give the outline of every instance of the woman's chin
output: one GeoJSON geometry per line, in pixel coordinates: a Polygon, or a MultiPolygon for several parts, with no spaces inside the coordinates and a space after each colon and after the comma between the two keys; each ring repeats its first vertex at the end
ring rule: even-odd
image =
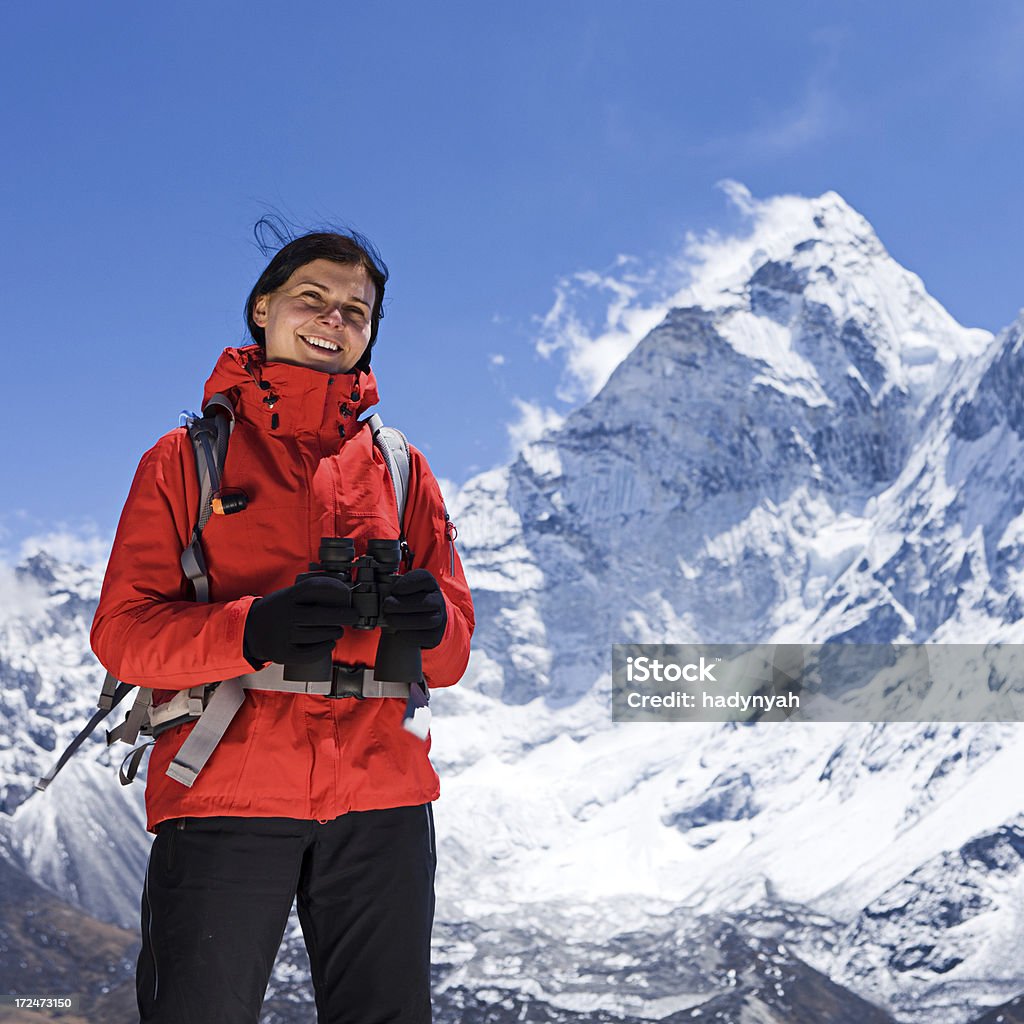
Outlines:
{"type": "Polygon", "coordinates": [[[266,364],[279,363],[305,367],[321,372],[335,374],[349,372],[353,367],[346,366],[344,361],[335,354],[328,356],[317,356],[309,357],[294,355],[267,356],[265,360],[266,364]]]}

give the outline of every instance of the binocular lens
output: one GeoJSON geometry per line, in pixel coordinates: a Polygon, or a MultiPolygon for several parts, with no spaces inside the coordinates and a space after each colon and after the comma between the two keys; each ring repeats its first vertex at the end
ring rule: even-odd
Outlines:
{"type": "Polygon", "coordinates": [[[332,572],[349,572],[355,557],[354,541],[350,538],[343,538],[330,537],[321,539],[319,554],[320,564],[323,571],[332,572]]]}
{"type": "Polygon", "coordinates": [[[367,553],[388,570],[394,572],[397,568],[401,559],[400,542],[396,540],[380,539],[372,539],[367,542],[367,553]]]}

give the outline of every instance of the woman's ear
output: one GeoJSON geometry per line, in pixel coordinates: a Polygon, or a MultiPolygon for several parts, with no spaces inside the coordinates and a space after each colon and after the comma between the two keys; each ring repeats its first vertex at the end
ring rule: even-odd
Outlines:
{"type": "Polygon", "coordinates": [[[265,294],[258,297],[253,307],[252,319],[255,324],[260,327],[265,327],[267,320],[267,313],[268,295],[265,294]]]}

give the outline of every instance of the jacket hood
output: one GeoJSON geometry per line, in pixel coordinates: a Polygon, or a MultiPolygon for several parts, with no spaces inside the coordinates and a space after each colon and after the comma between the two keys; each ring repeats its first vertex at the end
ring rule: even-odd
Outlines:
{"type": "Polygon", "coordinates": [[[224,349],[204,389],[203,406],[215,393],[223,393],[230,399],[239,418],[281,433],[327,432],[347,438],[358,429],[358,417],[379,401],[376,379],[372,369],[330,374],[308,367],[276,362],[267,363],[263,349],[254,344],[242,347],[224,349]]]}

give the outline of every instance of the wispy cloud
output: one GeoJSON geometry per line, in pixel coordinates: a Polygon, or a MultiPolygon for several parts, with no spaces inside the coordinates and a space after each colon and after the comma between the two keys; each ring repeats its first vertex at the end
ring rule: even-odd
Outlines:
{"type": "Polygon", "coordinates": [[[47,596],[42,586],[35,579],[19,577],[12,566],[0,563],[0,622],[9,620],[38,621],[47,611],[47,596]]]}
{"type": "Polygon", "coordinates": [[[589,398],[602,387],[614,369],[632,349],[665,315],[663,301],[666,282],[657,268],[641,268],[636,258],[620,255],[612,267],[602,271],[581,271],[557,282],[555,303],[539,321],[540,335],[536,350],[546,359],[558,354],[564,359],[565,371],[557,394],[561,400],[572,403],[589,398]]]}
{"type": "Polygon", "coordinates": [[[460,491],[460,487],[457,482],[449,478],[438,476],[436,479],[444,501],[449,511],[453,508],[459,497],[460,491]]]}
{"type": "Polygon", "coordinates": [[[61,520],[45,523],[24,508],[6,507],[0,511],[0,564],[12,566],[44,550],[59,560],[92,566],[104,564],[108,557],[113,538],[99,528],[93,520],[84,519],[74,522],[61,520]]]}
{"type": "Polygon", "coordinates": [[[69,528],[59,524],[54,530],[24,538],[20,542],[12,541],[10,530],[4,529],[3,545],[0,549],[0,621],[15,619],[34,621],[42,617],[50,606],[51,600],[44,586],[30,576],[18,575],[16,566],[32,556],[44,553],[61,562],[94,570],[102,570],[108,560],[112,537],[101,535],[95,527],[69,528]]]}
{"type": "Polygon", "coordinates": [[[843,119],[838,99],[825,87],[810,82],[799,101],[787,108],[774,113],[762,123],[746,129],[721,135],[697,144],[692,148],[695,154],[705,157],[728,157],[735,160],[766,159],[791,155],[823,141],[843,119]]]}
{"type": "Polygon", "coordinates": [[[840,62],[847,35],[846,29],[837,26],[819,28],[812,35],[816,56],[804,82],[799,95],[793,102],[770,113],[757,124],[725,133],[696,144],[692,151],[703,156],[728,157],[735,160],[768,159],[793,155],[825,140],[850,121],[849,112],[845,110],[832,83],[840,62]]]}
{"type": "Polygon", "coordinates": [[[517,452],[527,444],[539,438],[545,433],[558,427],[564,420],[564,416],[556,410],[517,398],[513,400],[518,413],[518,419],[507,425],[507,431],[512,451],[517,452]]]}
{"type": "Polygon", "coordinates": [[[1024,77],[1024,9],[1017,3],[1001,8],[999,15],[986,24],[968,49],[967,54],[971,75],[985,80],[996,90],[1003,93],[1010,93],[1020,100],[1024,77]]]}
{"type": "Polygon", "coordinates": [[[89,566],[100,566],[105,564],[109,556],[113,537],[101,534],[95,527],[84,527],[80,529],[59,527],[54,530],[28,537],[21,542],[19,549],[19,561],[43,552],[60,561],[89,566]]]}

